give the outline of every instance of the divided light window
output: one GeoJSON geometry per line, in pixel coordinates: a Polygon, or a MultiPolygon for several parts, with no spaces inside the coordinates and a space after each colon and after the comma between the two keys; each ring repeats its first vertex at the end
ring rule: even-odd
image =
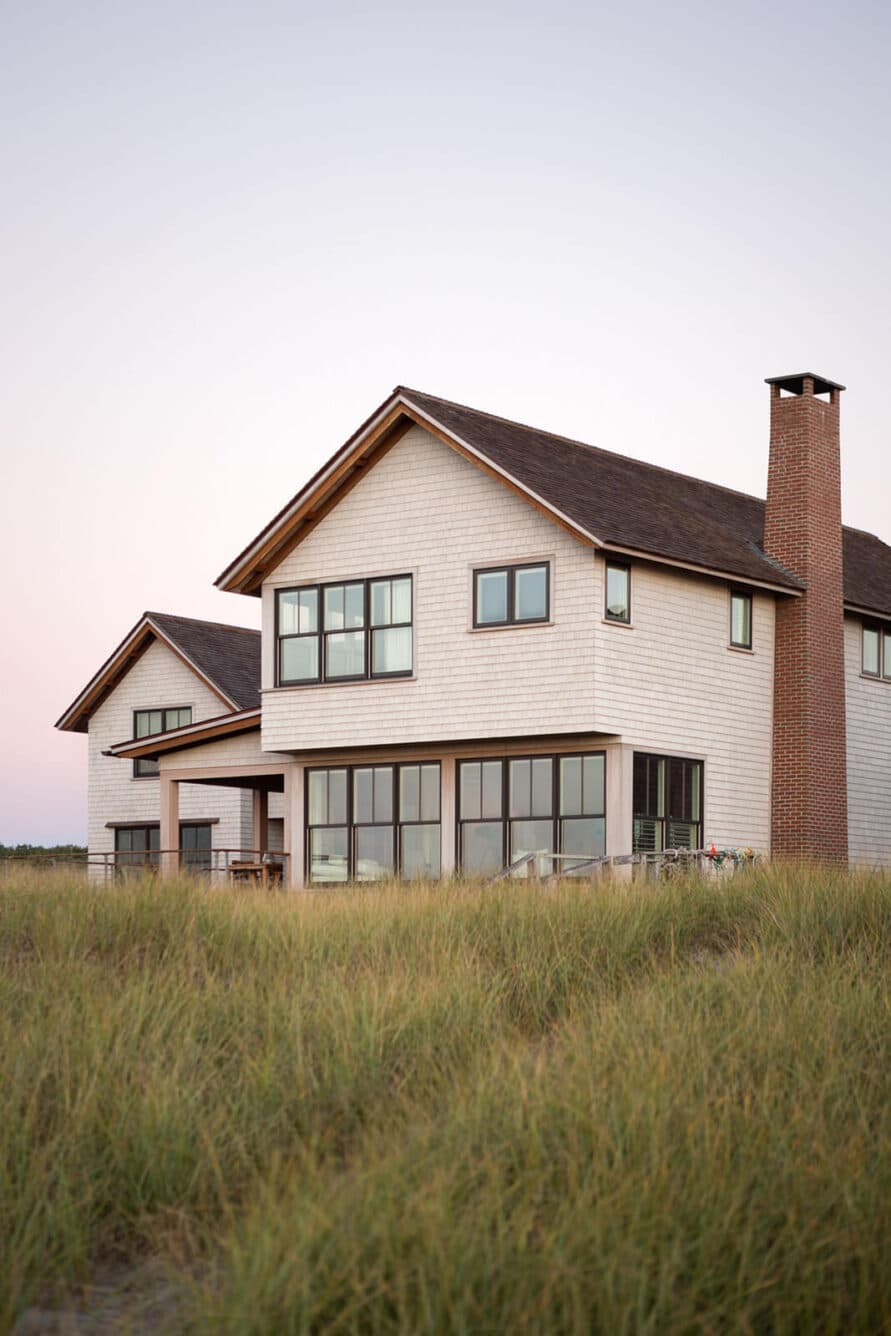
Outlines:
{"type": "Polygon", "coordinates": [[[578,855],[580,860],[602,855],[605,848],[605,754],[594,753],[585,755],[520,757],[459,762],[458,773],[458,846],[460,869],[470,875],[491,874],[529,853],[541,851],[578,855]]]}
{"type": "Polygon", "coordinates": [[[374,880],[398,874],[405,878],[437,878],[440,874],[440,768],[437,762],[398,765],[375,765],[308,770],[307,775],[307,862],[310,882],[321,883],[374,880]]]}
{"type": "Polygon", "coordinates": [[[481,569],[474,572],[474,598],[473,623],[475,627],[490,627],[547,622],[550,616],[549,562],[481,569]]]}
{"type": "MultiPolygon", "coordinates": [[[[119,876],[138,875],[147,870],[158,870],[160,854],[160,828],[158,824],[149,824],[118,827],[115,831],[115,863],[119,876]]],[[[201,872],[211,870],[212,846],[211,825],[200,823],[181,823],[179,828],[181,856],[180,863],[182,871],[201,872]]]]}
{"type": "Polygon", "coordinates": [[[737,591],[731,591],[730,641],[731,647],[752,649],[752,596],[748,593],[737,591]]]}
{"type": "Polygon", "coordinates": [[[633,853],[658,852],[674,848],[701,849],[702,825],[702,783],[703,769],[701,761],[639,753],[635,753],[633,764],[633,853]]]}
{"type": "Polygon", "coordinates": [[[412,634],[412,576],[406,575],[385,578],[276,590],[277,685],[289,685],[382,678],[410,675],[413,667],[412,634]]]}
{"type": "Polygon", "coordinates": [[[607,561],[605,567],[605,619],[627,624],[631,623],[630,584],[630,568],[628,564],[607,561]]]}
{"type": "MultiPolygon", "coordinates": [[[[134,711],[134,738],[140,738],[192,724],[192,707],[177,707],[134,711]]],[[[158,763],[154,760],[140,758],[133,761],[133,774],[135,778],[157,777],[159,773],[158,763]]]]}
{"type": "Polygon", "coordinates": [[[862,628],[862,671],[866,676],[883,677],[887,680],[891,680],[891,628],[865,624],[862,628]]]}

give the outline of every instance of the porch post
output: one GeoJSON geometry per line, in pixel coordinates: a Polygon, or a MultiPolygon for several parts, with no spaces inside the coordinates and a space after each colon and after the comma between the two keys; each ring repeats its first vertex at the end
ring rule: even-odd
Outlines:
{"type": "MultiPolygon", "coordinates": [[[[630,854],[632,850],[633,826],[633,746],[618,744],[606,748],[606,854],[613,857],[630,854]]],[[[615,868],[615,874],[630,877],[631,866],[615,868]]]]}
{"type": "Polygon", "coordinates": [[[442,756],[441,763],[441,875],[445,879],[453,876],[456,870],[455,853],[456,809],[456,761],[454,756],[442,756]]]}
{"type": "Polygon", "coordinates": [[[162,772],[160,779],[160,822],[159,841],[162,852],[160,858],[160,872],[162,877],[175,877],[179,871],[179,852],[180,844],[179,821],[179,782],[162,772]]]}
{"type": "Polygon", "coordinates": [[[260,855],[268,850],[269,845],[268,834],[268,790],[261,788],[253,788],[252,793],[252,850],[256,855],[260,855]]]}
{"type": "Polygon", "coordinates": [[[296,763],[287,767],[284,772],[284,840],[285,850],[289,855],[287,871],[287,886],[292,889],[303,889],[304,882],[304,766],[296,763]]]}

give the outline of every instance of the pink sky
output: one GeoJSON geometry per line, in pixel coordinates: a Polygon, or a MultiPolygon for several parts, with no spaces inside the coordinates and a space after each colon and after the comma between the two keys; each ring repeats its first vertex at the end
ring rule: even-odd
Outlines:
{"type": "Polygon", "coordinates": [[[4,209],[0,211],[3,636],[0,701],[0,842],[85,838],[86,738],[54,732],[53,722],[145,608],[257,626],[258,602],[214,591],[213,578],[397,381],[762,495],[767,468],[767,375],[812,368],[850,386],[842,402],[845,520],[891,540],[885,383],[889,297],[889,10],[879,4],[615,5],[251,3],[52,3],[4,5],[0,89],[4,209]]]}

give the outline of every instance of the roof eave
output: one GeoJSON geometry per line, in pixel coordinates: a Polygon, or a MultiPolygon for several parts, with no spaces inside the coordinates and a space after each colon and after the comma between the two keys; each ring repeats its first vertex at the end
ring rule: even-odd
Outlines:
{"type": "MultiPolygon", "coordinates": [[[[351,454],[360,459],[364,449],[375,442],[375,435],[395,411],[401,409],[410,420],[431,430],[438,438],[472,459],[482,468],[496,475],[507,485],[523,495],[588,546],[598,548],[604,545],[598,537],[519,480],[489,457],[439,421],[400,390],[393,393],[334,454],[328,462],[222,573],[214,583],[224,591],[257,594],[265,571],[256,578],[258,568],[262,567],[261,553],[272,545],[272,560],[278,549],[276,538],[285,543],[289,523],[316,498],[322,505],[326,485],[351,454]]],[[[388,424],[388,428],[395,426],[395,421],[388,424]]]]}
{"type": "Polygon", "coordinates": [[[102,753],[106,756],[123,759],[156,759],[159,755],[199,744],[204,741],[236,732],[249,731],[259,726],[261,714],[260,706],[244,710],[236,710],[230,714],[217,716],[172,730],[138,739],[130,739],[111,746],[102,753]]]}

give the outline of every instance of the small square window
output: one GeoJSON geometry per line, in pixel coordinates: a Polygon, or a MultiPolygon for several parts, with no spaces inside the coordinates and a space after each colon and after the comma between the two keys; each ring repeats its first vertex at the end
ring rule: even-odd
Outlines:
{"type": "Polygon", "coordinates": [[[731,595],[730,642],[733,648],[752,649],[752,598],[751,594],[733,591],[731,595]]]}
{"type": "Polygon", "coordinates": [[[630,567],[626,564],[607,562],[605,573],[605,618],[630,625],[631,618],[630,601],[630,567]]]}

